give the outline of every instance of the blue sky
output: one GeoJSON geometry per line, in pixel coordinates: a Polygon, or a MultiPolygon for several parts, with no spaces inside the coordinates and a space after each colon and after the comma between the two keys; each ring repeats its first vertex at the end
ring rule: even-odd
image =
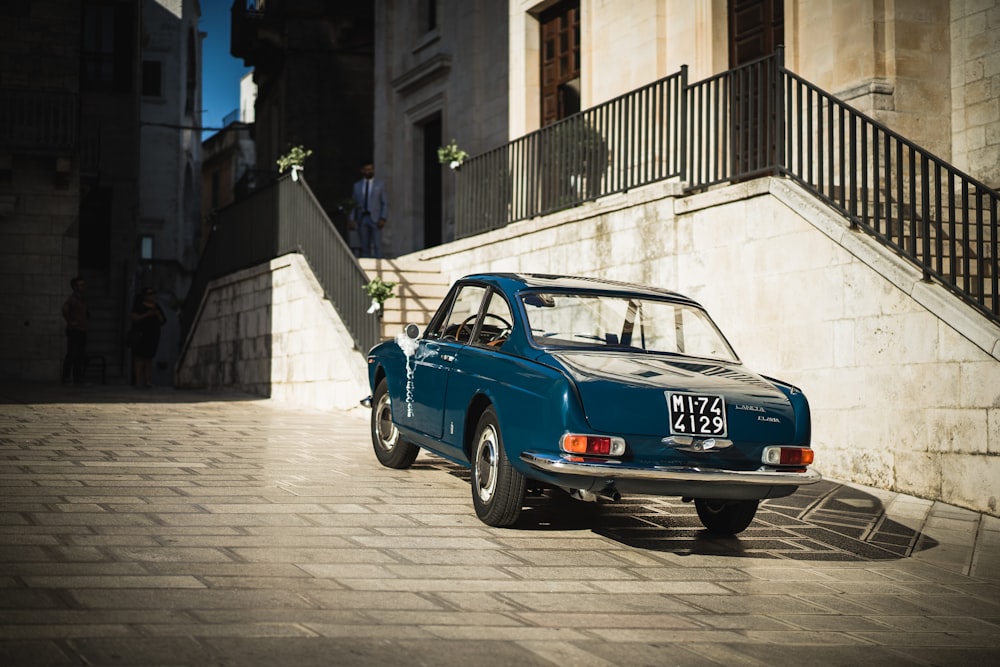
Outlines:
{"type": "MultiPolygon", "coordinates": [[[[220,128],[224,117],[239,107],[239,79],[251,68],[244,67],[242,59],[235,58],[230,55],[230,8],[233,0],[200,0],[201,14],[198,29],[206,34],[202,44],[202,126],[212,128],[220,128]]],[[[216,133],[212,130],[201,133],[203,140],[216,133]]]]}

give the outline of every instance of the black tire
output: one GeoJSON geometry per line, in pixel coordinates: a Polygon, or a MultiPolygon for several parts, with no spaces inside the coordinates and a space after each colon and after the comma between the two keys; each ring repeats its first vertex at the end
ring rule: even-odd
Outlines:
{"type": "Polygon", "coordinates": [[[742,532],[750,525],[754,518],[759,504],[759,500],[721,500],[695,499],[695,504],[699,518],[706,529],[714,533],[732,535],[742,532]]]}
{"type": "Polygon", "coordinates": [[[371,434],[374,452],[381,464],[389,468],[404,469],[411,466],[419,453],[419,447],[401,439],[398,430],[393,422],[391,401],[387,389],[387,382],[385,378],[379,381],[374,392],[372,400],[371,423],[371,434]]]}
{"type": "Polygon", "coordinates": [[[487,407],[478,420],[470,456],[472,497],[477,515],[485,524],[496,527],[505,527],[514,524],[520,516],[526,493],[526,478],[512,467],[505,452],[496,414],[492,407],[487,407]]]}

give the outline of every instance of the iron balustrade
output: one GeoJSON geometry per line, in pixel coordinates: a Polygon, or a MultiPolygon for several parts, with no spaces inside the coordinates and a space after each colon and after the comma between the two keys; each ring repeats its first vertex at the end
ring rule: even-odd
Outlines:
{"type": "Polygon", "coordinates": [[[935,280],[991,319],[1000,323],[1000,291],[998,287],[998,206],[1000,194],[881,124],[779,65],[786,127],[780,173],[796,181],[847,217],[852,227],[869,234],[922,269],[924,280],[935,280]]]}
{"type": "Polygon", "coordinates": [[[29,91],[0,88],[0,149],[7,151],[27,152],[31,154],[53,154],[70,152],[77,147],[78,121],[78,96],[72,93],[29,91]]]}
{"type": "Polygon", "coordinates": [[[543,215],[587,201],[642,185],[681,176],[680,148],[676,143],[685,135],[679,130],[682,119],[681,94],[686,78],[686,67],[678,73],[548,126],[467,161],[459,169],[456,208],[456,237],[461,238],[503,227],[511,222],[543,215]]]}
{"type": "Polygon", "coordinates": [[[379,318],[367,312],[371,301],[362,288],[369,280],[353,254],[326,214],[300,172],[297,181],[286,175],[267,186],[217,212],[181,314],[182,339],[186,344],[209,282],[231,273],[258,265],[289,253],[300,253],[306,259],[328,299],[332,302],[358,348],[365,352],[379,341],[379,318]]]}
{"type": "Polygon", "coordinates": [[[922,269],[924,280],[935,280],[995,322],[1000,322],[1000,290],[998,286],[998,192],[785,68],[782,48],[773,55],[688,85],[687,69],[466,160],[456,176],[456,238],[466,237],[586,202],[601,196],[675,177],[684,183],[686,193],[768,174],[792,179],[845,216],[853,228],[869,234],[922,269]]]}

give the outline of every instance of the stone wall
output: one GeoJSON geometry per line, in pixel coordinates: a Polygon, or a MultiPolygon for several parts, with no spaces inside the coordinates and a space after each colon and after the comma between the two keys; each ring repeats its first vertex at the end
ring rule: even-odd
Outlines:
{"type": "MultiPolygon", "coordinates": [[[[438,164],[435,145],[426,145],[440,128],[440,146],[454,141],[472,156],[495,148],[508,140],[508,39],[506,3],[489,0],[436,0],[436,25],[427,27],[426,2],[376,2],[375,61],[375,173],[385,179],[389,198],[389,221],[383,231],[383,249],[387,256],[397,256],[431,244],[426,238],[425,220],[430,216],[432,226],[438,202],[425,201],[425,179],[433,179],[432,172],[441,172],[441,238],[454,239],[453,201],[456,174],[438,164]]],[[[345,184],[345,196],[350,196],[350,182],[345,184]]]]}
{"type": "MultiPolygon", "coordinates": [[[[794,72],[995,188],[1000,182],[1000,0],[784,0],[785,64],[794,72]]],[[[584,108],[596,105],[689,66],[689,81],[699,81],[728,69],[728,14],[725,0],[635,0],[628,2],[581,0],[581,99],[584,108]]],[[[539,129],[539,33],[535,13],[547,4],[532,0],[517,0],[509,3],[510,57],[510,138],[539,129]]]]}
{"type": "MultiPolygon", "coordinates": [[[[0,378],[58,382],[66,347],[61,306],[70,293],[69,280],[77,274],[80,201],[80,164],[68,147],[64,155],[35,154],[31,151],[13,150],[5,144],[0,149],[0,329],[0,378]],[[59,169],[68,166],[69,172],[60,174],[59,169]]],[[[0,87],[24,90],[37,89],[67,94],[78,93],[80,21],[80,3],[46,3],[44,10],[22,3],[6,4],[0,24],[0,87]]],[[[25,130],[10,126],[3,128],[13,140],[20,141],[25,130]]]]}
{"type": "Polygon", "coordinates": [[[1000,188],[1000,78],[1000,0],[953,0],[951,19],[951,99],[953,118],[953,162],[962,169],[976,176],[994,188],[1000,188]]]}
{"type": "Polygon", "coordinates": [[[513,224],[504,229],[417,253],[415,257],[436,260],[451,280],[478,271],[518,271],[580,274],[643,283],[674,289],[700,300],[715,318],[749,368],[799,384],[812,402],[817,468],[827,476],[920,496],[1000,515],[1000,329],[964,306],[940,287],[921,281],[920,273],[863,234],[850,231],[839,217],[794,185],[780,179],[762,179],[680,199],[661,184],[610,197],[545,218],[513,224]]]}
{"type": "Polygon", "coordinates": [[[176,386],[188,388],[231,388],[289,403],[321,409],[348,409],[358,407],[360,399],[369,394],[364,354],[359,351],[301,255],[291,254],[217,280],[209,284],[187,346],[178,363],[176,386]]]}

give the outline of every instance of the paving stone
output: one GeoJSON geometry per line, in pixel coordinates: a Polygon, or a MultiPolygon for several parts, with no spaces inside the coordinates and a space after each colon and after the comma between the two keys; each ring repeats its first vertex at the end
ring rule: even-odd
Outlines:
{"type": "Polygon", "coordinates": [[[56,386],[0,386],[0,664],[6,665],[382,665],[386,664],[485,665],[742,665],[971,664],[1000,662],[1000,519],[886,491],[825,480],[792,496],[764,502],[753,525],[738,537],[720,538],[704,532],[692,506],[674,498],[632,496],[616,504],[582,504],[548,495],[528,498],[522,522],[509,529],[489,528],[475,518],[466,469],[423,452],[411,470],[383,469],[372,455],[364,411],[324,413],[234,394],[170,391],[143,393],[108,386],[73,392],[56,386]]]}

